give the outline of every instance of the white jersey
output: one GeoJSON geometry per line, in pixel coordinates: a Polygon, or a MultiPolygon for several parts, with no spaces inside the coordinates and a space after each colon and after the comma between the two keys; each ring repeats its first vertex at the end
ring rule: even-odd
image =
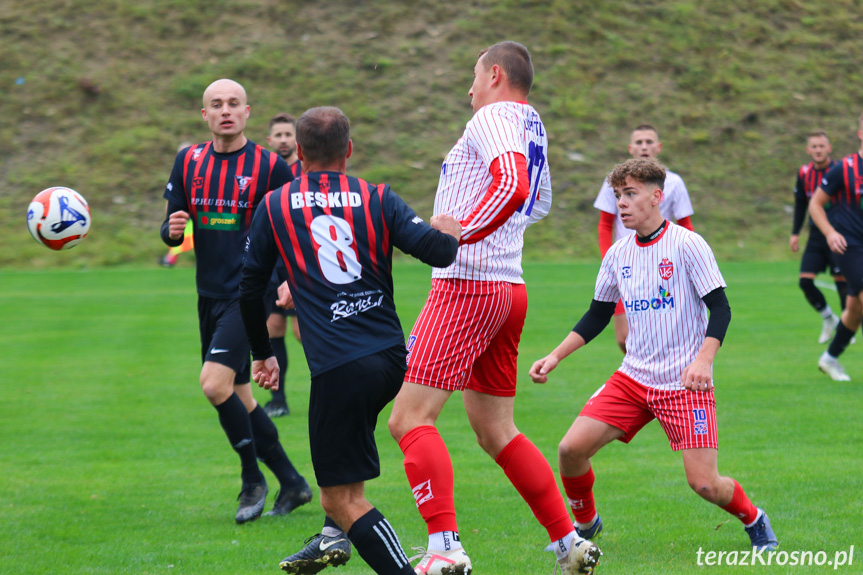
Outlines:
{"type": "MultiPolygon", "coordinates": [[[[446,268],[435,268],[432,274],[433,278],[457,278],[481,281],[503,281],[523,284],[521,260],[525,228],[547,215],[550,208],[552,194],[549,168],[546,160],[548,144],[545,128],[536,110],[526,103],[508,101],[490,104],[479,109],[467,124],[463,135],[447,155],[442,167],[434,205],[434,214],[449,214],[461,222],[470,216],[488,191],[494,180],[489,168],[495,160],[510,153],[522,154],[526,159],[529,177],[530,195],[523,205],[493,232],[476,243],[460,245],[455,262],[446,268]]],[[[490,204],[486,213],[472,219],[473,225],[480,227],[494,218],[496,205],[490,204]]]]}
{"type": "Polygon", "coordinates": [[[603,259],[597,279],[594,298],[599,301],[612,302],[622,299],[629,328],[624,359],[620,371],[642,384],[655,389],[682,389],[681,377],[683,369],[694,361],[704,341],[708,319],[708,310],[701,298],[715,289],[726,286],[711,249],[701,235],[669,222],[658,238],[646,244],[639,243],[634,233],[614,243],[603,259]]]}
{"type": "MultiPolygon", "coordinates": [[[[670,170],[666,170],[666,178],[663,191],[663,197],[660,204],[660,211],[663,217],[670,221],[677,221],[694,214],[688,191],[681,177],[670,170]]],[[[614,234],[614,240],[620,239],[634,233],[634,230],[629,229],[624,226],[619,214],[616,200],[613,189],[606,179],[599,192],[593,206],[601,211],[615,215],[614,234]]]]}

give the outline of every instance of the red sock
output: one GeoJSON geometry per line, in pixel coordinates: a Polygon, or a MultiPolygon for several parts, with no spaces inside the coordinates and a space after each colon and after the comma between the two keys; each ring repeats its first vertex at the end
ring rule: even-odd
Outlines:
{"type": "Polygon", "coordinates": [[[740,519],[744,525],[749,525],[755,521],[757,517],[758,510],[749,499],[737,481],[733,479],[734,485],[734,491],[732,499],[729,504],[721,508],[740,519]]]}
{"type": "Polygon", "coordinates": [[[406,474],[414,495],[418,510],[427,524],[429,534],[445,531],[458,531],[454,503],[454,476],[451,460],[445,444],[434,426],[419,426],[406,433],[398,443],[404,454],[404,465],[406,474]]]}
{"type": "Polygon", "coordinates": [[[500,453],[495,461],[504,471],[506,475],[522,497],[527,503],[538,520],[547,530],[551,541],[557,541],[574,530],[556,483],[554,474],[548,462],[535,445],[522,434],[518,434],[500,453]]]}
{"type": "Polygon", "coordinates": [[[586,474],[576,477],[561,477],[565,492],[577,523],[587,524],[592,521],[596,515],[596,511],[592,489],[594,484],[595,477],[591,466],[586,474]]]}

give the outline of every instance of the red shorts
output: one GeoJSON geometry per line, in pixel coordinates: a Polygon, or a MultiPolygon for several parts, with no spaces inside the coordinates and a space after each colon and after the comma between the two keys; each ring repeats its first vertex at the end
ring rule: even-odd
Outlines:
{"type": "Polygon", "coordinates": [[[718,448],[718,441],[713,390],[703,392],[684,389],[676,390],[659,390],[642,385],[618,370],[588,401],[579,415],[602,421],[625,432],[620,440],[627,444],[648,423],[656,417],[665,432],[673,451],[698,448],[718,448]]]}
{"type": "Polygon", "coordinates": [[[408,340],[408,368],[405,381],[452,391],[468,389],[496,396],[510,397],[515,396],[518,346],[527,310],[527,293],[524,285],[505,282],[452,279],[433,279],[428,299],[413,328],[408,340]]]}

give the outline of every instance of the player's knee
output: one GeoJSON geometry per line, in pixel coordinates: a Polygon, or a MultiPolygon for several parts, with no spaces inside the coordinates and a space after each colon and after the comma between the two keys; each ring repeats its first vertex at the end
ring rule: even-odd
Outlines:
{"type": "Polygon", "coordinates": [[[813,288],[814,288],[814,279],[807,277],[799,277],[799,287],[805,292],[813,288]]]}
{"type": "Polygon", "coordinates": [[[565,436],[558,446],[558,453],[559,459],[573,465],[589,460],[592,454],[588,446],[582,444],[576,441],[568,440],[565,436]]]}
{"type": "Polygon", "coordinates": [[[720,493],[720,485],[718,476],[715,478],[699,474],[687,475],[688,484],[693,491],[701,497],[708,501],[713,502],[718,501],[720,493]]]}
{"type": "Polygon", "coordinates": [[[203,372],[200,379],[201,388],[205,396],[212,405],[219,405],[225,401],[231,396],[232,390],[223,385],[217,379],[207,377],[203,372]]]}

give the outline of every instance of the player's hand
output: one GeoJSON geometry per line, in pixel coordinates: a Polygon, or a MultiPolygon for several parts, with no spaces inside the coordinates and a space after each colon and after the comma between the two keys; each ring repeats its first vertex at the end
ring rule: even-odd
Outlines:
{"type": "Polygon", "coordinates": [[[265,360],[255,360],[252,362],[251,371],[253,381],[258,384],[258,386],[268,390],[275,391],[279,389],[279,369],[278,362],[274,356],[271,356],[265,360]]]}
{"type": "Polygon", "coordinates": [[[789,242],[789,246],[792,252],[797,252],[799,249],[799,235],[791,235],[790,238],[789,242]]]}
{"type": "Polygon", "coordinates": [[[169,218],[169,237],[174,240],[183,238],[187,222],[190,218],[189,213],[184,211],[178,211],[171,214],[169,218]]]}
{"type": "Polygon", "coordinates": [[[278,298],[276,301],[276,305],[284,309],[294,309],[294,301],[289,287],[287,282],[284,282],[278,286],[277,290],[278,294],[278,298]]]}
{"type": "Polygon", "coordinates": [[[558,359],[552,355],[550,355],[535,362],[529,371],[529,375],[534,383],[546,383],[548,380],[547,374],[554,370],[559,363],[558,359]]]}
{"type": "Polygon", "coordinates": [[[431,216],[429,223],[433,228],[437,230],[452,236],[456,239],[460,241],[462,229],[461,224],[452,216],[444,214],[439,214],[431,216]]]}
{"type": "Polygon", "coordinates": [[[847,243],[843,235],[835,231],[834,231],[826,236],[829,248],[835,253],[844,254],[847,247],[847,243]]]}
{"type": "Polygon", "coordinates": [[[708,391],[714,387],[712,381],[712,364],[697,358],[688,366],[682,371],[682,383],[685,388],[694,391],[700,391],[704,392],[708,391]]]}

